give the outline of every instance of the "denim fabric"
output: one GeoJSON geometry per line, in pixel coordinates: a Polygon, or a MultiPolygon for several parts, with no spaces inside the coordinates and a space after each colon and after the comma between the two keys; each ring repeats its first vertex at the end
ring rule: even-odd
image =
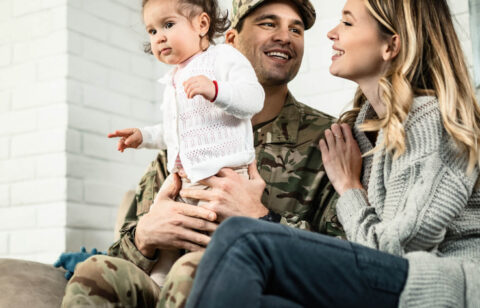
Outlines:
{"type": "Polygon", "coordinates": [[[187,303],[187,307],[226,307],[231,308],[274,307],[396,307],[407,277],[408,260],[342,240],[292,228],[273,223],[245,218],[230,218],[222,224],[215,233],[198,268],[192,292],[187,303]]]}

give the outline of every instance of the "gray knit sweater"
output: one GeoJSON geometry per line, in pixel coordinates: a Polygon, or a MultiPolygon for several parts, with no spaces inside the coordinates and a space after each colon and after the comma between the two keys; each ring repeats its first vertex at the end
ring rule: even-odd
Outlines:
{"type": "MultiPolygon", "coordinates": [[[[399,307],[480,307],[480,189],[476,183],[479,177],[478,165],[473,173],[467,175],[466,170],[468,158],[461,154],[444,128],[436,97],[416,97],[404,125],[406,136],[406,152],[394,161],[392,155],[381,151],[364,158],[362,182],[366,190],[354,189],[345,192],[339,199],[337,206],[337,215],[345,230],[349,240],[373,248],[396,255],[403,256],[409,260],[409,269],[407,281],[399,302],[399,307]]],[[[366,136],[357,127],[375,114],[370,104],[366,103],[360,112],[353,130],[363,154],[374,147],[366,136]]],[[[377,138],[377,144],[384,138],[381,130],[377,138]]]]}

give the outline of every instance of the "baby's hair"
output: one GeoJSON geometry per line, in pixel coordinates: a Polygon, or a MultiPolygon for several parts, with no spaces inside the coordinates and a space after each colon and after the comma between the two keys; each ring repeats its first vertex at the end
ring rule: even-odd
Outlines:
{"type": "MultiPolygon", "coordinates": [[[[210,26],[208,31],[206,35],[210,43],[214,44],[214,39],[222,35],[230,26],[230,22],[228,18],[228,11],[223,14],[218,4],[217,0],[178,0],[178,4],[179,12],[186,17],[190,19],[204,12],[210,17],[210,26]]],[[[144,43],[144,52],[152,54],[151,47],[150,43],[144,43]]],[[[146,4],[149,0],[142,0],[142,10],[146,4]]]]}

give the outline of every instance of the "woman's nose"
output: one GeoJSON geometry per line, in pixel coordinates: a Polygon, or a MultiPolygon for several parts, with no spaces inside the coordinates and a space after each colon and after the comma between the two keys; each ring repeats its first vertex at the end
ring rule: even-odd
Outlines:
{"type": "Polygon", "coordinates": [[[331,40],[335,40],[338,39],[338,35],[337,30],[338,26],[336,26],[327,33],[327,37],[331,40]]]}

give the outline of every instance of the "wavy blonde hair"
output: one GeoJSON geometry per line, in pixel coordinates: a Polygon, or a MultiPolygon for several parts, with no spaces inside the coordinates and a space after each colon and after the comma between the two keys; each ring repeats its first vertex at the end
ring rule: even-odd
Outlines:
{"type": "MultiPolygon", "coordinates": [[[[378,23],[380,36],[385,37],[398,34],[401,44],[399,54],[392,62],[386,74],[379,81],[381,96],[387,110],[385,118],[367,121],[360,128],[365,131],[377,131],[383,128],[385,139],[376,149],[383,147],[390,152],[394,152],[395,159],[405,152],[405,133],[403,125],[412,104],[414,96],[425,94],[437,96],[445,129],[461,149],[469,155],[468,171],[472,171],[475,165],[480,165],[480,108],[477,102],[460,43],[454,28],[447,0],[364,0],[366,7],[378,23]]],[[[359,87],[353,101],[354,108],[344,113],[340,118],[341,122],[353,123],[366,99],[359,87]]]]}

